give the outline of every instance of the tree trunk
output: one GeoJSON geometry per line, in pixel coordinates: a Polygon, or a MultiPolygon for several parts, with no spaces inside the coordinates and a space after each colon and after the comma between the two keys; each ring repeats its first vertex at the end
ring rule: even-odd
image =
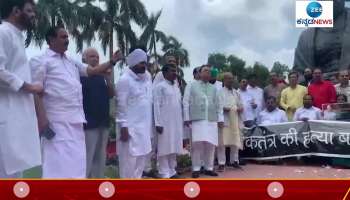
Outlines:
{"type": "Polygon", "coordinates": [[[155,62],[158,66],[158,60],[156,48],[156,43],[155,34],[153,31],[153,40],[154,52],[155,58],[155,62]]]}
{"type": "Polygon", "coordinates": [[[129,53],[129,44],[128,40],[126,36],[124,36],[125,38],[125,57],[127,57],[129,53]]]}
{"type": "MultiPolygon", "coordinates": [[[[112,59],[113,53],[114,39],[113,35],[114,35],[113,27],[111,23],[111,28],[109,38],[109,58],[112,59]]],[[[111,97],[110,102],[110,116],[113,120],[112,119],[112,123],[115,123],[116,105],[113,97],[112,99],[111,97]]],[[[115,88],[114,72],[115,72],[113,67],[112,70],[111,79],[113,84],[113,88],[115,88]]]]}
{"type": "MultiPolygon", "coordinates": [[[[114,51],[113,53],[114,39],[113,41],[114,37],[113,38],[114,32],[112,26],[110,31],[109,46],[109,58],[111,61],[114,51]]],[[[114,85],[115,80],[114,82],[114,69],[112,69],[112,73],[111,77],[114,85]]]]}
{"type": "Polygon", "coordinates": [[[56,26],[56,22],[54,14],[51,18],[51,25],[52,27],[56,26]]]}

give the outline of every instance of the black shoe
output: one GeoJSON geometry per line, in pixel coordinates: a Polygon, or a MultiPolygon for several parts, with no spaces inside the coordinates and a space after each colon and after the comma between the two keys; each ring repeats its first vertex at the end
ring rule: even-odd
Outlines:
{"type": "Polygon", "coordinates": [[[178,174],[176,174],[172,176],[171,175],[170,179],[176,179],[180,178],[178,174]]]}
{"type": "Polygon", "coordinates": [[[218,172],[224,172],[225,170],[225,165],[219,165],[218,168],[218,172]]]}
{"type": "Polygon", "coordinates": [[[241,158],[239,161],[239,165],[246,165],[246,161],[245,160],[241,160],[241,158]]]}
{"type": "Polygon", "coordinates": [[[196,171],[192,172],[192,178],[199,178],[200,174],[200,171],[196,171]]]}
{"type": "Polygon", "coordinates": [[[234,168],[240,169],[242,167],[240,167],[238,162],[235,162],[230,165],[234,168]]]}
{"type": "Polygon", "coordinates": [[[204,174],[208,176],[218,176],[218,174],[217,173],[213,171],[205,170],[204,174]]]}
{"type": "Polygon", "coordinates": [[[204,174],[205,170],[203,166],[202,166],[200,170],[200,174],[204,174]]]}
{"type": "Polygon", "coordinates": [[[154,178],[158,178],[158,176],[156,170],[152,170],[148,172],[143,171],[142,177],[143,175],[143,177],[154,178]]]}

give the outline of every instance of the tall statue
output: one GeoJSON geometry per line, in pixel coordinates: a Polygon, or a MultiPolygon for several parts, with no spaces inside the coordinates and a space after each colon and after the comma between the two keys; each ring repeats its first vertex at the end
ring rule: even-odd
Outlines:
{"type": "Polygon", "coordinates": [[[345,0],[333,0],[333,11],[334,21],[333,28],[308,28],[301,33],[295,53],[294,62],[294,69],[302,73],[306,67],[312,68],[317,67],[321,68],[323,72],[327,73],[332,72],[339,71],[339,69],[348,69],[350,62],[350,10],[345,7],[345,0]]]}

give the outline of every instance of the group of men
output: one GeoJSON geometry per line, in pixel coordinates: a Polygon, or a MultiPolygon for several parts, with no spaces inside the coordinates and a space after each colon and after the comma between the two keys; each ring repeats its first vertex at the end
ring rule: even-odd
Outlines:
{"type": "Polygon", "coordinates": [[[223,83],[217,80],[218,70],[208,64],[194,69],[194,80],[188,84],[182,94],[182,81],[178,76],[178,67],[175,57],[169,56],[161,70],[153,78],[147,70],[148,58],[147,53],[141,48],[132,48],[126,58],[127,67],[120,77],[114,91],[111,76],[112,67],[123,58],[119,51],[114,53],[111,60],[100,65],[98,52],[92,48],[84,50],[82,62],[75,61],[65,54],[69,44],[68,33],[63,27],[52,27],[47,31],[46,40],[49,48],[40,55],[28,60],[25,54],[22,31],[32,28],[35,15],[35,3],[31,0],[17,0],[5,2],[0,11],[3,20],[0,26],[0,113],[0,131],[1,135],[0,148],[0,178],[13,178],[20,177],[22,171],[42,164],[43,178],[80,178],[91,177],[102,178],[105,164],[109,122],[109,100],[115,96],[116,102],[116,114],[117,150],[119,162],[119,174],[121,178],[142,178],[143,171],[149,166],[152,154],[156,154],[156,165],[161,178],[176,178],[177,155],[182,153],[186,129],[190,131],[192,170],[192,178],[198,178],[202,173],[209,176],[218,176],[214,167],[215,157],[219,163],[218,171],[223,171],[226,166],[239,168],[239,151],[242,147],[241,132],[244,127],[249,128],[256,125],[266,125],[291,121],[301,121],[325,119],[335,119],[328,113],[330,105],[338,101],[347,102],[350,95],[349,72],[344,70],[339,73],[339,84],[334,86],[331,82],[323,80],[320,68],[305,69],[303,85],[298,84],[300,75],[296,72],[288,73],[289,85],[280,80],[276,73],[270,73],[271,83],[264,89],[257,87],[257,77],[253,74],[240,80],[238,89],[234,88],[235,77],[229,72],[223,73],[223,83]],[[226,159],[226,148],[230,148],[230,157],[226,159]]]}
{"type": "MultiPolygon", "coordinates": [[[[290,72],[288,76],[289,80],[288,86],[275,79],[275,73],[270,73],[271,80],[271,84],[264,89],[264,95],[274,99],[276,109],[272,112],[267,113],[264,111],[259,115],[268,115],[271,123],[278,123],[290,121],[321,120],[337,120],[337,117],[332,110],[337,108],[336,104],[341,104],[348,103],[348,98],[350,94],[349,75],[349,70],[342,70],[338,72],[338,84],[335,85],[331,82],[323,79],[323,74],[320,68],[311,69],[307,67],[304,71],[304,81],[299,84],[299,73],[294,71],[290,72]]],[[[258,124],[265,124],[261,120],[264,116],[261,117],[257,116],[258,124]]],[[[266,108],[268,108],[270,102],[266,102],[266,108]]]]}
{"type": "Polygon", "coordinates": [[[83,58],[84,64],[73,60],[65,54],[69,43],[67,31],[62,27],[52,27],[47,31],[46,40],[49,48],[42,54],[28,61],[25,53],[23,31],[33,28],[35,16],[35,3],[31,0],[16,0],[12,1],[3,1],[0,10],[2,22],[0,28],[0,131],[2,138],[0,144],[0,178],[12,178],[21,177],[21,172],[32,167],[42,165],[42,178],[84,178],[90,176],[99,176],[93,168],[102,168],[95,163],[104,163],[104,161],[93,161],[97,157],[103,159],[104,156],[96,156],[97,152],[95,148],[105,142],[106,132],[102,127],[106,127],[106,122],[97,122],[87,117],[89,122],[85,127],[99,133],[84,132],[84,126],[86,119],[85,113],[89,116],[89,108],[84,113],[83,101],[93,101],[98,108],[109,112],[109,108],[104,108],[97,103],[101,93],[106,97],[103,103],[108,100],[108,91],[102,89],[111,83],[105,83],[105,79],[98,80],[97,76],[105,76],[110,73],[111,69],[122,57],[119,51],[113,54],[112,60],[99,65],[98,55],[90,49],[85,52],[83,58]],[[96,78],[95,84],[103,84],[101,88],[92,88],[82,80],[85,87],[86,93],[93,89],[98,97],[94,98],[91,94],[85,94],[89,98],[83,98],[82,86],[80,77],[96,78]]]}

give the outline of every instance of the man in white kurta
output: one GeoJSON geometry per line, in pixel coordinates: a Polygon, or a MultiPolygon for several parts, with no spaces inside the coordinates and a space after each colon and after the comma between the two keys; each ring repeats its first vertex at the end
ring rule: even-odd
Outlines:
{"type": "MultiPolygon", "coordinates": [[[[51,27],[47,34],[49,48],[41,55],[31,59],[30,64],[33,71],[33,80],[44,87],[44,93],[41,100],[46,116],[48,122],[48,126],[56,135],[51,139],[42,137],[43,174],[43,178],[86,178],[86,154],[85,137],[83,125],[86,121],[83,109],[82,88],[80,81],[80,76],[84,76],[101,74],[114,65],[110,61],[99,66],[91,67],[83,64],[72,59],[65,54],[68,46],[68,33],[64,28],[56,27],[51,27]]],[[[120,58],[114,58],[114,64],[120,58]]]]}
{"type": "Polygon", "coordinates": [[[23,7],[17,4],[22,1],[16,1],[17,3],[10,1],[3,1],[0,10],[3,20],[0,26],[0,178],[19,178],[22,171],[41,164],[40,142],[34,103],[33,94],[42,92],[42,86],[32,84],[31,75],[25,51],[23,31],[31,25],[35,16],[34,9],[34,4],[29,3],[25,3],[23,7]],[[17,6],[17,10],[13,7],[17,6]]]}
{"type": "MultiPolygon", "coordinates": [[[[155,76],[154,80],[153,81],[153,85],[155,86],[159,83],[166,80],[165,79],[165,78],[162,72],[163,71],[159,71],[155,76]]],[[[164,59],[166,64],[172,64],[176,66],[177,68],[177,62],[175,57],[171,55],[167,55],[169,56],[165,56],[164,59]]],[[[175,80],[175,84],[178,86],[179,85],[178,80],[175,80]]]]}
{"type": "Polygon", "coordinates": [[[253,96],[247,89],[248,84],[246,79],[242,79],[240,82],[240,87],[238,90],[238,91],[243,108],[243,112],[241,113],[241,117],[245,127],[249,127],[248,128],[254,125],[256,121],[256,114],[255,109],[257,108],[257,104],[254,102],[254,98],[253,96]]]}
{"type": "MultiPolygon", "coordinates": [[[[154,165],[153,163],[154,159],[152,159],[156,157],[156,150],[157,142],[155,137],[155,131],[154,129],[152,136],[151,134],[152,149],[151,153],[147,156],[145,167],[143,174],[143,176],[154,178],[156,178],[157,174],[155,174],[155,170],[153,166],[154,165]]],[[[158,84],[166,80],[162,72],[160,70],[155,76],[153,81],[152,83],[154,89],[158,84]]],[[[167,65],[168,64],[172,64],[176,66],[177,66],[176,58],[173,56],[165,56],[164,59],[167,65]]],[[[175,80],[175,84],[178,88],[179,87],[179,83],[177,79],[175,80]]]]}
{"type": "Polygon", "coordinates": [[[230,157],[229,161],[228,166],[232,166],[238,168],[239,166],[239,156],[238,158],[239,149],[242,149],[241,137],[240,133],[241,119],[239,115],[243,109],[238,92],[233,88],[234,78],[232,74],[228,72],[224,74],[224,87],[222,88],[224,116],[224,126],[221,132],[219,132],[219,144],[217,150],[217,154],[219,166],[219,171],[223,171],[225,169],[226,161],[226,156],[225,149],[226,147],[230,148],[230,157]]]}
{"type": "Polygon", "coordinates": [[[320,120],[322,119],[321,110],[318,108],[311,105],[313,105],[312,96],[307,94],[303,98],[303,102],[304,106],[297,109],[295,113],[294,114],[293,121],[301,121],[316,120],[320,120]]]}
{"type": "Polygon", "coordinates": [[[285,111],[281,110],[278,108],[277,107],[277,101],[276,97],[271,96],[266,99],[266,107],[263,111],[259,113],[257,122],[259,126],[260,125],[268,125],[286,122],[288,122],[288,119],[286,114],[285,111]]]}
{"type": "Polygon", "coordinates": [[[201,81],[197,81],[187,86],[183,100],[184,114],[184,119],[187,126],[192,126],[192,172],[192,178],[198,178],[200,174],[200,170],[203,160],[205,169],[204,174],[211,176],[218,176],[214,171],[214,160],[215,148],[218,144],[218,128],[223,128],[223,108],[219,93],[216,88],[216,87],[209,83],[210,77],[210,68],[207,66],[203,66],[200,70],[201,81]]]}
{"type": "Polygon", "coordinates": [[[117,114],[116,119],[118,130],[116,131],[120,133],[117,143],[117,150],[119,162],[119,172],[120,178],[141,178],[144,169],[147,156],[151,151],[152,119],[152,84],[151,75],[146,70],[147,55],[142,49],[136,49],[127,56],[127,64],[129,66],[120,78],[117,84],[116,90],[117,108],[117,114]]]}
{"type": "Polygon", "coordinates": [[[154,89],[154,115],[155,123],[157,134],[157,152],[159,168],[159,173],[162,178],[177,178],[177,173],[175,169],[177,164],[176,156],[182,152],[183,127],[182,106],[182,101],[180,89],[175,85],[176,73],[176,66],[172,65],[166,65],[162,68],[162,72],[166,80],[157,85],[154,89]]]}
{"type": "Polygon", "coordinates": [[[257,86],[257,78],[255,74],[252,74],[248,76],[248,80],[249,86],[248,84],[247,91],[252,95],[253,99],[252,102],[258,106],[253,110],[256,118],[260,112],[264,109],[264,94],[263,89],[257,86]]]}

